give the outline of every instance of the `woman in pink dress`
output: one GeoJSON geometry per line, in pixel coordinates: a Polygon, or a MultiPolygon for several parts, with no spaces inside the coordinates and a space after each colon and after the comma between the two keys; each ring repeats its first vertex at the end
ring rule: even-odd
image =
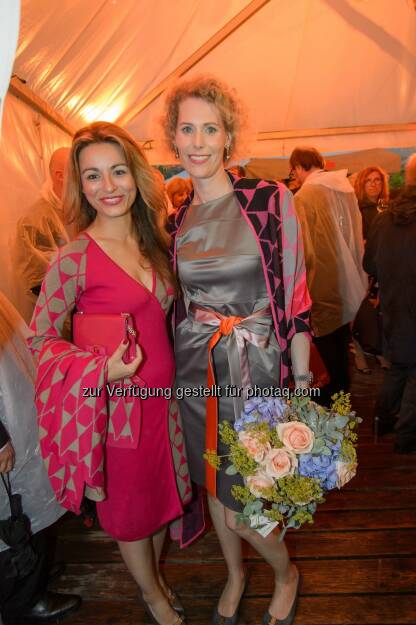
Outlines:
{"type": "Polygon", "coordinates": [[[159,571],[159,559],[167,524],[182,515],[182,503],[188,499],[190,492],[186,461],[183,456],[182,434],[171,392],[174,373],[173,354],[167,331],[166,315],[175,294],[167,256],[168,239],[162,226],[166,208],[163,190],[137,144],[126,132],[112,124],[97,122],[79,131],[74,137],[64,199],[65,210],[75,218],[81,233],[72,243],[61,249],[51,264],[43,284],[32,323],[34,335],[29,344],[39,360],[36,395],[42,448],[51,483],[62,505],[78,513],[83,493],[96,500],[99,520],[103,528],[117,540],[124,561],[141,590],[146,609],[155,623],[162,625],[178,625],[184,621],[173,608],[178,603],[159,571]],[[135,357],[126,364],[122,358],[127,346],[121,343],[110,357],[81,350],[63,338],[66,316],[75,309],[82,313],[117,314],[125,312],[133,316],[138,336],[135,357]],[[111,389],[121,389],[124,396],[115,396],[111,389]]]}

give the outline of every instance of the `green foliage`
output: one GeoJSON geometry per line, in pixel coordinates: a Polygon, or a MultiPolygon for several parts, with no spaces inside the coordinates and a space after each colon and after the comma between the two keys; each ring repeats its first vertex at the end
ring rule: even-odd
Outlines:
{"type": "Polygon", "coordinates": [[[231,489],[231,493],[235,500],[245,505],[250,502],[257,500],[255,496],[251,494],[248,488],[238,485],[233,485],[231,489]]]}
{"type": "Polygon", "coordinates": [[[343,439],[341,446],[341,459],[345,462],[351,463],[355,463],[357,459],[356,449],[354,447],[353,443],[347,439],[343,439]]]}
{"type": "Polygon", "coordinates": [[[231,445],[237,441],[238,441],[238,436],[234,429],[229,421],[225,421],[220,423],[218,427],[219,431],[219,435],[222,442],[227,445],[231,445]]]}
{"type": "Polygon", "coordinates": [[[402,169],[402,171],[391,174],[390,173],[389,180],[389,186],[390,190],[401,189],[405,184],[405,179],[404,172],[402,169]]]}
{"type": "Polygon", "coordinates": [[[285,502],[297,505],[304,505],[314,501],[320,502],[323,493],[318,480],[319,479],[301,476],[288,476],[278,480],[279,490],[285,502]]]}
{"type": "MultiPolygon", "coordinates": [[[[330,398],[333,400],[331,407],[332,412],[338,413],[338,415],[346,416],[350,416],[351,410],[350,393],[345,393],[341,391],[335,394],[330,398]]],[[[348,418],[345,423],[345,425],[348,421],[348,418]]]]}
{"type": "Polygon", "coordinates": [[[203,455],[203,457],[214,469],[219,470],[221,465],[221,460],[216,451],[207,449],[203,455]]]}
{"type": "Polygon", "coordinates": [[[266,516],[271,521],[275,521],[280,522],[284,520],[284,516],[278,509],[272,508],[272,509],[264,511],[264,516],[266,516]]]}
{"type": "Polygon", "coordinates": [[[244,447],[237,443],[235,443],[230,446],[230,459],[232,463],[235,467],[238,473],[244,477],[247,477],[255,473],[257,469],[257,464],[253,458],[249,457],[244,447]]]}
{"type": "Polygon", "coordinates": [[[307,509],[303,508],[299,508],[291,517],[288,525],[292,527],[298,528],[305,523],[313,524],[313,514],[308,511],[307,509]]]}

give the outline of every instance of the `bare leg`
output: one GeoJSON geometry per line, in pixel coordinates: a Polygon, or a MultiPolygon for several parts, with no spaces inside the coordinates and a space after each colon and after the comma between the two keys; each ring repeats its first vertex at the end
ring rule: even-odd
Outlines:
{"type": "Polygon", "coordinates": [[[367,373],[372,372],[368,365],[365,355],[359,343],[353,338],[354,353],[355,365],[357,369],[361,372],[367,373]]]}
{"type": "Polygon", "coordinates": [[[168,587],[161,571],[160,570],[160,560],[163,547],[165,541],[166,535],[167,526],[164,526],[161,530],[152,536],[154,553],[155,559],[155,563],[156,573],[160,584],[166,595],[168,591],[168,587]]]}
{"type": "Polygon", "coordinates": [[[227,527],[225,519],[225,506],[217,499],[208,494],[208,502],[210,514],[220,543],[228,571],[228,579],[218,603],[218,611],[222,616],[231,617],[235,612],[241,599],[241,595],[244,589],[244,574],[241,543],[240,537],[232,530],[227,527]]]}
{"type": "Polygon", "coordinates": [[[275,581],[275,588],[269,608],[270,614],[279,619],[284,619],[288,614],[292,606],[295,597],[298,577],[298,572],[295,566],[291,564],[286,547],[283,541],[279,542],[277,536],[271,532],[265,539],[255,530],[242,526],[236,524],[236,513],[225,507],[225,516],[227,526],[248,542],[264,559],[273,569],[275,581]]]}
{"type": "Polygon", "coordinates": [[[140,588],[142,592],[143,599],[148,604],[156,619],[162,625],[174,625],[178,615],[171,607],[159,583],[156,566],[153,539],[151,537],[141,540],[130,542],[117,541],[123,559],[129,571],[140,588]]]}

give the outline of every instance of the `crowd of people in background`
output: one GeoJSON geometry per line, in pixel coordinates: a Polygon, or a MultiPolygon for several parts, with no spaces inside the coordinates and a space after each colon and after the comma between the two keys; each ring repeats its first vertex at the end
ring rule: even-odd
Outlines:
{"type": "MultiPolygon", "coordinates": [[[[280,378],[275,383],[302,385],[308,383],[309,311],[314,345],[329,376],[318,401],[327,406],[335,392],[350,390],[350,348],[359,374],[370,374],[369,358],[375,356],[385,370],[374,418],[377,437],[396,431],[395,450],[399,453],[416,453],[416,153],[406,164],[405,187],[391,200],[387,173],[373,164],[358,172],[326,171],[324,157],[313,147],[297,147],[289,157],[290,174],[284,184],[267,180],[259,192],[256,180],[245,179],[244,166],[230,163],[239,133],[233,99],[220,82],[183,84],[168,100],[165,131],[173,153],[182,163],[186,177],[175,177],[164,183],[162,173],[149,165],[141,149],[129,135],[113,124],[96,123],[77,132],[71,149],[62,147],[50,157],[50,179],[25,218],[18,221],[16,263],[23,287],[32,299],[34,312],[29,352],[25,342],[29,331],[10,303],[0,296],[0,475],[0,518],[8,517],[7,485],[22,496],[23,511],[30,518],[32,537],[24,556],[0,534],[0,576],[15,571],[0,588],[0,613],[6,625],[25,618],[45,622],[52,617],[60,618],[80,605],[80,597],[48,593],[47,530],[65,511],[55,498],[51,486],[67,492],[66,506],[78,511],[84,484],[93,491],[101,524],[117,542],[124,562],[140,589],[145,609],[156,624],[177,625],[185,622],[181,603],[158,569],[167,523],[180,517],[190,496],[188,465],[177,450],[183,448],[181,419],[164,397],[141,403],[141,441],[131,418],[137,403],[115,402],[107,420],[105,399],[95,398],[87,406],[98,424],[82,470],[57,453],[53,443],[62,432],[48,431],[50,412],[57,412],[62,429],[72,423],[72,406],[82,386],[98,386],[134,375],[137,367],[148,385],[168,387],[173,383],[174,360],[165,321],[172,301],[176,297],[176,380],[181,386],[204,384],[206,372],[205,352],[217,319],[262,317],[271,338],[261,360],[251,351],[262,383],[267,377],[265,363],[280,378]],[[114,300],[138,319],[141,346],[128,364],[123,359],[126,346],[122,343],[108,360],[101,354],[86,354],[70,342],[69,315],[74,311],[112,314],[114,300]],[[260,212],[268,202],[268,241],[275,245],[272,212],[279,212],[283,234],[279,259],[273,270],[285,287],[272,297],[263,274],[266,252],[258,254],[256,220],[243,217],[245,201],[260,212]],[[39,366],[36,403],[50,483],[43,465],[37,438],[33,383],[39,366]],[[275,319],[286,313],[294,333],[283,336],[275,319]],[[169,242],[165,221],[175,242],[170,254],[176,276],[168,260],[169,242]],[[276,336],[287,349],[282,360],[277,347],[276,336]],[[72,210],[73,222],[68,224],[62,208],[72,210]],[[108,421],[111,425],[110,444],[104,443],[108,421]],[[292,348],[292,372],[287,366],[290,340],[292,348]],[[146,472],[149,454],[153,460],[151,473],[146,472]],[[280,205],[273,204],[278,189],[280,205]],[[58,473],[69,465],[70,474],[58,473]]],[[[230,479],[225,476],[209,494],[209,507],[229,571],[228,582],[214,611],[213,624],[234,625],[245,580],[241,556],[241,537],[249,541],[274,569],[276,588],[262,623],[293,622],[300,577],[283,544],[236,526],[237,508],[230,503],[230,479]]],[[[191,398],[182,403],[184,438],[188,441],[190,477],[200,486],[205,486],[205,407],[191,398]]],[[[227,351],[219,347],[216,354],[220,379],[227,382],[227,351]]],[[[220,420],[233,414],[234,402],[220,402],[220,420]]],[[[79,442],[76,435],[65,442],[68,448],[79,442]]]]}

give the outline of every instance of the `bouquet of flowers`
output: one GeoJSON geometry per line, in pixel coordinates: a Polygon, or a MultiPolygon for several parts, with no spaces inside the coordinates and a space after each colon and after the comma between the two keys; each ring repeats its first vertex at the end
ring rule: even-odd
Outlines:
{"type": "MultiPolygon", "coordinates": [[[[245,407],[239,419],[232,423],[226,421],[219,425],[220,438],[229,450],[226,473],[230,475],[241,474],[245,486],[237,485],[232,486],[232,496],[245,506],[238,518],[239,521],[249,525],[265,536],[280,523],[282,527],[281,540],[289,527],[298,528],[306,522],[311,523],[318,504],[324,502],[324,493],[336,487],[340,488],[355,476],[357,465],[355,445],[357,440],[356,427],[361,420],[351,409],[350,396],[341,392],[334,397],[330,410],[320,406],[306,397],[278,398],[269,399],[255,398],[245,402],[245,407]]],[[[214,450],[207,450],[206,459],[219,470],[222,459],[214,450]]]]}

